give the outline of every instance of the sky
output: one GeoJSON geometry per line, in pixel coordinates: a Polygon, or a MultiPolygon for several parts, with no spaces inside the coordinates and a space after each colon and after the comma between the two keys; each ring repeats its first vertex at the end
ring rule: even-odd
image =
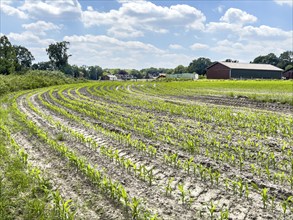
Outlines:
{"type": "Polygon", "coordinates": [[[226,59],[232,59],[241,62],[249,62],[259,55],[266,55],[274,52],[278,57],[283,51],[293,50],[293,0],[232,0],[228,1],[206,0],[170,0],[166,1],[162,0],[0,0],[1,6],[0,12],[1,16],[0,34],[7,36],[13,45],[22,45],[29,49],[35,58],[35,62],[48,61],[46,50],[50,44],[62,41],[70,42],[68,53],[72,55],[69,59],[69,63],[80,66],[85,65],[98,65],[104,68],[112,68],[139,69],[153,67],[174,68],[179,65],[188,66],[191,61],[200,57],[209,58],[213,61],[222,61],[226,59]]]}

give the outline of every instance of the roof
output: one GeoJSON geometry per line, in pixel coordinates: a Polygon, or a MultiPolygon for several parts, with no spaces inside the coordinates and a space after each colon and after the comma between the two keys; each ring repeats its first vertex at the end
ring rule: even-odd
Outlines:
{"type": "Polygon", "coordinates": [[[111,78],[115,78],[116,77],[117,79],[117,76],[113,75],[106,75],[111,78]]]}
{"type": "Polygon", "coordinates": [[[208,69],[212,67],[214,65],[218,63],[219,63],[229,68],[234,69],[242,69],[259,70],[264,70],[279,71],[283,71],[283,70],[270,64],[264,64],[246,63],[241,63],[223,62],[217,62],[208,67],[208,69]]]}
{"type": "Polygon", "coordinates": [[[284,73],[291,71],[293,71],[293,67],[290,68],[284,71],[284,73]]]}

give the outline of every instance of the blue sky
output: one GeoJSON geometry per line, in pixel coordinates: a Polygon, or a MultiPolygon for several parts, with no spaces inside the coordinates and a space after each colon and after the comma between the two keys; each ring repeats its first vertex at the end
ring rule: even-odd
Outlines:
{"type": "Polygon", "coordinates": [[[104,68],[134,68],[139,69],[149,67],[158,67],[173,68],[180,64],[187,66],[192,60],[201,57],[206,57],[214,61],[221,61],[228,58],[246,62],[252,61],[257,55],[265,55],[272,52],[278,55],[287,50],[292,50],[293,40],[293,0],[269,0],[253,1],[237,0],[229,1],[195,0],[188,1],[172,0],[167,1],[159,0],[109,0],[105,1],[97,0],[1,0],[1,19],[0,34],[8,36],[12,44],[26,46],[36,58],[36,62],[49,60],[45,50],[51,43],[64,40],[70,42],[70,64],[85,65],[98,65],[104,68]]]}

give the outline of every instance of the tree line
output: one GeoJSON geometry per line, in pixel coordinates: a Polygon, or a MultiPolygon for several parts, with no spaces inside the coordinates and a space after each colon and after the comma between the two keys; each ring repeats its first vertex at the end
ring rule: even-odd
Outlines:
{"type": "MultiPolygon", "coordinates": [[[[152,67],[139,70],[133,69],[104,69],[97,65],[93,66],[84,66],[71,65],[68,63],[68,59],[71,55],[67,53],[71,43],[64,41],[50,44],[46,50],[49,60],[45,62],[32,63],[35,59],[31,52],[25,47],[18,45],[12,45],[6,35],[0,37],[0,74],[7,75],[14,73],[24,73],[28,70],[58,70],[66,74],[76,78],[82,77],[88,79],[96,80],[100,79],[104,76],[110,74],[119,76],[123,79],[134,78],[138,79],[145,78],[150,78],[158,75],[161,73],[170,74],[193,73],[197,73],[203,76],[206,72],[206,68],[213,63],[209,58],[201,57],[190,62],[188,66],[179,65],[173,69],[171,68],[156,68],[152,67]]],[[[256,63],[271,64],[285,70],[289,69],[293,67],[293,51],[285,51],[278,57],[273,53],[269,53],[268,55],[256,57],[251,63],[256,63]]],[[[230,59],[226,59],[225,62],[239,62],[236,60],[230,59]]]]}

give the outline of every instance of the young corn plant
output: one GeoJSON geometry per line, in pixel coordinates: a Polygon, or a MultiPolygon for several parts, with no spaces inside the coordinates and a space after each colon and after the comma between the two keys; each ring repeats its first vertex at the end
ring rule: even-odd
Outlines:
{"type": "Polygon", "coordinates": [[[214,218],[214,214],[216,210],[216,206],[213,202],[212,200],[209,205],[207,207],[210,215],[210,219],[213,220],[214,218]]]}
{"type": "Polygon", "coordinates": [[[220,212],[220,220],[228,220],[229,218],[229,211],[227,207],[224,211],[223,208],[220,212]]]}
{"type": "Polygon", "coordinates": [[[261,192],[262,200],[263,204],[263,208],[266,209],[267,207],[268,198],[269,198],[267,193],[268,189],[267,188],[263,188],[261,192]]]}
{"type": "Polygon", "coordinates": [[[129,203],[129,207],[131,211],[132,219],[136,220],[137,219],[138,219],[140,211],[140,205],[141,201],[135,197],[133,197],[131,203],[129,203]]]}
{"type": "Polygon", "coordinates": [[[172,177],[168,179],[168,182],[166,187],[165,188],[165,192],[166,196],[171,195],[172,191],[172,189],[171,185],[174,180],[174,177],[172,177]]]}
{"type": "Polygon", "coordinates": [[[182,184],[178,184],[178,188],[181,194],[180,193],[182,204],[185,204],[186,194],[186,193],[184,189],[184,185],[182,184]]]}

